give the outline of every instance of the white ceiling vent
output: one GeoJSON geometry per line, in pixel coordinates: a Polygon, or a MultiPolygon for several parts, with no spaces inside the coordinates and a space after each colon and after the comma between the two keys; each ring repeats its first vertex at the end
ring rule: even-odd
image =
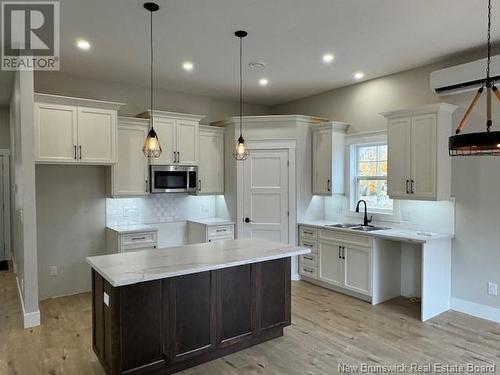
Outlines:
{"type": "MultiPolygon", "coordinates": [[[[430,81],[431,89],[439,95],[446,95],[478,89],[484,82],[485,78],[486,62],[486,58],[480,60],[439,70],[431,73],[430,76],[430,81]]],[[[494,81],[500,82],[500,55],[491,57],[491,76],[494,81]]]]}

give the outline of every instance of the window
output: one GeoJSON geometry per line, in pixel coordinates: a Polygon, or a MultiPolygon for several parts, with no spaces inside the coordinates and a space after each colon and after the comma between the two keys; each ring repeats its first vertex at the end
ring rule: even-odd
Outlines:
{"type": "Polygon", "coordinates": [[[374,212],[387,213],[392,214],[393,210],[393,201],[387,196],[387,144],[379,143],[380,144],[358,145],[354,145],[353,159],[356,163],[353,167],[354,173],[354,179],[353,183],[354,189],[355,205],[358,200],[365,200],[369,209],[374,212]]]}

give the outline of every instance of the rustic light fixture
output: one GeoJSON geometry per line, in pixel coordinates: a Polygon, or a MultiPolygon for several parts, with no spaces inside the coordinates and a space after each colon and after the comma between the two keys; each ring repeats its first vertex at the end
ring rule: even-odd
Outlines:
{"type": "Polygon", "coordinates": [[[450,156],[494,155],[500,155],[500,131],[490,131],[492,124],[492,113],[491,109],[492,95],[493,92],[500,102],[500,94],[494,82],[490,76],[491,52],[491,0],[488,0],[488,16],[487,39],[487,54],[486,77],[466,111],[458,127],[455,132],[457,134],[449,138],[449,152],[450,156]],[[486,103],[487,127],[486,132],[480,132],[465,134],[460,134],[464,127],[472,111],[476,105],[485,88],[486,90],[486,103]]]}
{"type": "Polygon", "coordinates": [[[242,88],[243,86],[242,61],[242,39],[249,34],[245,31],[240,31],[235,31],[235,36],[240,39],[240,52],[239,56],[240,62],[239,72],[240,76],[239,99],[239,112],[240,132],[240,136],[236,142],[235,147],[233,153],[233,157],[238,161],[242,161],[247,159],[249,155],[249,151],[245,141],[242,135],[242,118],[243,96],[242,88]]]}
{"type": "Polygon", "coordinates": [[[153,44],[153,12],[158,11],[159,7],[156,3],[148,2],[144,4],[144,8],[150,12],[150,109],[151,107],[150,120],[151,126],[148,134],[144,143],[143,150],[144,155],[149,158],[157,158],[161,156],[162,150],[157,134],[154,129],[154,125],[153,123],[154,119],[152,114],[153,110],[153,59],[154,55],[153,44]]]}

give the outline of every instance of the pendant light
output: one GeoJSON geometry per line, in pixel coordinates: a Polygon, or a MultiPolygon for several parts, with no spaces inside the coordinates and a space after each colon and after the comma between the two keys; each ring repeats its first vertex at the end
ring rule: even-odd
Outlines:
{"type": "Polygon", "coordinates": [[[240,136],[236,142],[235,147],[233,153],[233,157],[238,161],[243,161],[247,159],[249,155],[249,151],[245,141],[242,134],[242,128],[243,94],[243,84],[242,61],[242,39],[249,34],[245,31],[240,30],[235,32],[234,35],[239,38],[240,45],[239,54],[239,64],[240,62],[239,71],[240,78],[239,95],[239,114],[240,132],[240,136]]]}
{"type": "Polygon", "coordinates": [[[150,106],[151,110],[150,117],[150,122],[151,124],[149,132],[144,143],[143,150],[144,155],[149,158],[157,158],[161,156],[162,150],[157,134],[154,129],[153,105],[153,56],[154,58],[153,49],[153,13],[159,10],[159,7],[156,3],[148,2],[144,4],[144,8],[150,12],[150,106]]]}
{"type": "Polygon", "coordinates": [[[500,93],[495,85],[494,81],[490,76],[491,54],[491,0],[488,0],[487,49],[486,77],[466,111],[459,125],[455,131],[456,135],[449,137],[449,152],[450,156],[496,155],[500,155],[500,131],[490,131],[492,124],[492,110],[491,112],[492,92],[500,102],[500,93]],[[486,128],[486,132],[480,132],[465,134],[460,134],[464,127],[472,111],[476,105],[481,95],[486,88],[486,113],[487,117],[486,128]]]}

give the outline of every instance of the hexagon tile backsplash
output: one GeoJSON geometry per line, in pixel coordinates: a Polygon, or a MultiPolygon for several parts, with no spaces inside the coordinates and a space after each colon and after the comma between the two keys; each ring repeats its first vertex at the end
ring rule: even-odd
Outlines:
{"type": "Polygon", "coordinates": [[[215,217],[215,196],[198,196],[182,195],[160,194],[155,194],[141,198],[106,198],[106,225],[121,225],[142,224],[163,223],[181,221],[187,220],[189,218],[194,219],[215,217]]]}

